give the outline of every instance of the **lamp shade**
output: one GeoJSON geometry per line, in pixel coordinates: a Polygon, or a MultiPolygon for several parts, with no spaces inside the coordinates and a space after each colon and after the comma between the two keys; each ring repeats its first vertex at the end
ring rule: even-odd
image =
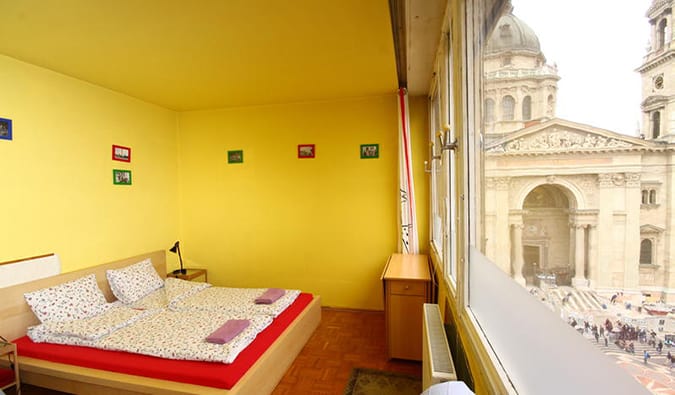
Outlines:
{"type": "Polygon", "coordinates": [[[179,257],[180,267],[180,269],[174,270],[173,273],[176,274],[186,274],[187,270],[183,268],[183,263],[180,248],[180,242],[176,241],[169,251],[173,253],[177,253],[179,257]]]}

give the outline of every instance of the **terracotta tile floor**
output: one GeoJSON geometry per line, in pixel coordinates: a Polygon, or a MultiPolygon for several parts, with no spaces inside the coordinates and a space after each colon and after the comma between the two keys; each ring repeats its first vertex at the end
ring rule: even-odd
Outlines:
{"type": "MultiPolygon", "coordinates": [[[[274,391],[273,395],[300,395],[309,394],[324,395],[342,394],[349,378],[352,368],[359,367],[378,369],[406,373],[421,377],[421,363],[412,361],[388,360],[386,346],[384,312],[357,311],[323,308],[321,323],[274,391]]],[[[64,393],[24,385],[22,395],[55,395],[64,393]]],[[[6,394],[14,394],[11,389],[6,394]]]]}

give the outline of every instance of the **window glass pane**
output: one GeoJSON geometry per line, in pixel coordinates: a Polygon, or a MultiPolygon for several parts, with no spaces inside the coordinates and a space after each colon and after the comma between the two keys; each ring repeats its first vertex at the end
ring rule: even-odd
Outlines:
{"type": "Polygon", "coordinates": [[[652,244],[650,240],[646,239],[642,240],[640,248],[640,263],[643,264],[651,264],[652,262],[652,244]]]}
{"type": "MultiPolygon", "coordinates": [[[[605,319],[632,334],[642,329],[655,332],[657,340],[665,342],[667,334],[675,332],[675,321],[658,326],[658,318],[641,308],[647,289],[655,300],[675,303],[675,279],[669,280],[663,251],[675,250],[675,241],[665,240],[664,232],[675,219],[675,208],[651,204],[649,188],[642,192],[643,185],[670,185],[668,160],[656,150],[664,143],[653,141],[654,112],[662,102],[662,93],[652,89],[654,78],[675,66],[675,59],[658,58],[663,54],[638,44],[656,36],[657,26],[652,19],[661,18],[662,8],[632,3],[612,18],[605,17],[609,1],[560,3],[542,0],[512,0],[513,7],[497,19],[493,29],[487,29],[480,61],[477,113],[471,118],[484,122],[474,129],[480,130],[482,146],[476,148],[480,170],[475,179],[481,206],[468,221],[481,224],[475,252],[469,259],[469,305],[488,341],[519,393],[575,393],[573,384],[591,393],[627,392],[617,384],[639,386],[635,393],[646,393],[634,368],[646,366],[641,356],[647,345],[605,330],[605,319]],[[546,350],[543,354],[566,355],[555,362],[556,366],[573,366],[580,371],[594,371],[601,363],[609,377],[592,383],[545,372],[548,360],[522,350],[546,350]],[[622,50],[601,54],[596,50],[607,43],[596,31],[613,31],[612,41],[622,42],[622,50]],[[623,350],[632,342],[638,356],[623,350]],[[627,355],[632,363],[618,364],[627,355]],[[569,21],[574,21],[575,29],[569,29],[569,21]],[[556,385],[564,382],[566,392],[556,385]],[[648,136],[643,140],[635,139],[641,134],[648,136]]],[[[654,369],[648,373],[661,385],[675,390],[669,375],[654,369]]],[[[650,362],[655,366],[667,366],[665,359],[655,355],[650,362]]]]}
{"type": "Polygon", "coordinates": [[[432,196],[431,219],[432,234],[430,240],[441,258],[443,257],[443,208],[446,197],[444,193],[443,187],[441,159],[441,144],[437,134],[441,127],[440,116],[440,94],[437,86],[431,96],[430,105],[430,128],[431,154],[430,164],[432,196]]]}

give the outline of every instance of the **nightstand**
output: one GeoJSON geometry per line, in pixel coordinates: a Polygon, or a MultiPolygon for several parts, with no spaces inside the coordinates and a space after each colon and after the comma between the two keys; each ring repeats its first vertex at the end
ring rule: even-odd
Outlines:
{"type": "Polygon", "coordinates": [[[16,385],[16,394],[20,395],[20,382],[18,361],[16,357],[16,345],[12,343],[6,343],[0,340],[0,390],[4,390],[12,386],[16,385]]]}
{"type": "Polygon", "coordinates": [[[207,269],[185,269],[186,273],[184,274],[171,272],[167,274],[168,277],[172,277],[181,279],[191,281],[201,276],[205,277],[204,278],[204,282],[208,282],[207,273],[207,269]]]}
{"type": "Polygon", "coordinates": [[[385,324],[387,333],[388,357],[394,358],[422,361],[422,350],[423,304],[431,302],[431,277],[427,255],[393,254],[389,259],[382,275],[382,279],[384,283],[385,324]]]}

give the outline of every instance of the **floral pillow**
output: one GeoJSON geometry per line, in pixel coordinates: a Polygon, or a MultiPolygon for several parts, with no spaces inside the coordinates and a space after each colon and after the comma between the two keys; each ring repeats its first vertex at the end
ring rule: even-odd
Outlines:
{"type": "Polygon", "coordinates": [[[51,287],[23,294],[24,298],[36,316],[41,322],[60,321],[66,321],[91,317],[99,313],[102,307],[107,303],[104,295],[98,286],[95,275],[91,274],[82,278],[51,287]]]}
{"type": "Polygon", "coordinates": [[[130,304],[158,289],[162,287],[164,283],[154,268],[149,258],[121,269],[111,270],[106,270],[106,276],[113,294],[122,302],[126,304],[130,304]]]}

